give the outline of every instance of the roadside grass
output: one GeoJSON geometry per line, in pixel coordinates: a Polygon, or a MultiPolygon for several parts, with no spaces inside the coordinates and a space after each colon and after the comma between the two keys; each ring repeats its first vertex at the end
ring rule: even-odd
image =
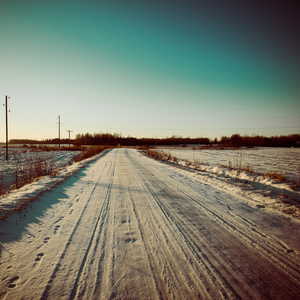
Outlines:
{"type": "Polygon", "coordinates": [[[53,156],[45,158],[40,152],[34,157],[27,157],[24,163],[20,162],[19,155],[14,154],[15,165],[14,176],[14,184],[13,189],[18,189],[27,184],[33,182],[37,178],[47,175],[51,174],[54,168],[53,156]]]}
{"type": "MultiPolygon", "coordinates": [[[[19,189],[27,184],[31,183],[43,176],[50,175],[55,176],[58,171],[54,166],[54,161],[53,156],[49,158],[41,154],[44,152],[40,152],[36,157],[29,157],[21,163],[19,158],[17,154],[15,154],[14,184],[7,190],[3,191],[3,173],[0,177],[0,195],[6,194],[13,190],[19,189]]],[[[34,197],[30,197],[24,201],[20,202],[19,205],[9,210],[0,209],[0,220],[4,220],[14,211],[21,212],[25,209],[41,195],[44,193],[44,190],[40,190],[34,197]]],[[[79,162],[83,160],[94,156],[111,147],[105,146],[92,146],[83,148],[81,154],[74,157],[74,162],[79,162]]],[[[61,183],[60,182],[53,184],[52,188],[56,186],[61,183]]]]}
{"type": "MultiPolygon", "coordinates": [[[[282,173],[269,171],[270,172],[262,173],[256,172],[253,167],[248,164],[244,163],[245,158],[244,154],[242,150],[237,149],[234,154],[233,161],[229,161],[228,165],[219,165],[222,167],[231,171],[235,171],[235,177],[236,181],[240,181],[240,177],[242,172],[246,172],[254,175],[272,179],[279,183],[288,181],[286,177],[282,173]]],[[[158,151],[154,149],[146,149],[145,151],[147,155],[154,158],[158,160],[167,161],[171,161],[179,163],[179,159],[171,155],[170,151],[166,152],[162,150],[158,151]]],[[[194,163],[186,159],[182,160],[184,165],[187,167],[195,166],[194,167],[195,170],[206,171],[206,168],[201,169],[201,165],[208,165],[204,162],[201,162],[195,158],[195,154],[193,152],[194,163]]],[[[291,184],[294,189],[300,185],[292,182],[291,184]]]]}
{"type": "Polygon", "coordinates": [[[287,179],[282,173],[276,172],[266,172],[265,176],[275,180],[279,182],[286,182],[287,180],[287,179]]]}
{"type": "MultiPolygon", "coordinates": [[[[8,192],[17,189],[19,189],[25,185],[33,182],[37,179],[43,176],[50,175],[54,175],[58,172],[55,168],[54,159],[54,155],[47,156],[43,155],[44,152],[53,151],[58,151],[54,147],[42,146],[38,147],[31,148],[31,152],[37,152],[35,156],[30,156],[25,158],[25,161],[21,161],[19,153],[13,153],[14,169],[13,173],[14,181],[13,185],[8,188],[9,189],[4,189],[4,176],[6,175],[0,174],[0,195],[6,194],[8,192]]],[[[63,147],[59,150],[66,151],[82,151],[79,155],[74,156],[74,161],[69,163],[78,162],[96,155],[100,153],[106,149],[111,148],[106,146],[92,146],[90,147],[81,148],[77,147],[63,147]]],[[[22,153],[27,152],[23,151],[22,153]]]]}
{"type": "MultiPolygon", "coordinates": [[[[179,164],[179,159],[175,156],[171,155],[170,151],[166,152],[161,150],[162,151],[158,151],[153,149],[146,149],[145,151],[148,156],[152,157],[157,160],[168,161],[172,162],[176,164],[179,164]]],[[[206,163],[202,162],[201,161],[194,158],[194,162],[191,161],[187,159],[184,159],[184,163],[186,167],[194,166],[195,169],[200,171],[204,171],[207,169],[201,169],[201,165],[206,165],[206,163]]]]}
{"type": "Polygon", "coordinates": [[[79,146],[72,145],[68,146],[64,145],[59,148],[58,149],[57,145],[30,145],[24,144],[20,147],[24,149],[24,152],[29,151],[34,151],[32,152],[39,151],[49,152],[52,151],[80,151],[83,149],[79,146]]]}
{"type": "Polygon", "coordinates": [[[94,156],[101,153],[103,151],[112,147],[108,146],[88,146],[90,147],[83,148],[81,153],[77,156],[74,158],[74,162],[78,162],[83,160],[94,156]]]}
{"type": "Polygon", "coordinates": [[[157,160],[167,161],[171,161],[177,164],[178,162],[178,158],[174,156],[171,155],[170,151],[166,152],[162,151],[158,151],[153,149],[146,149],[146,152],[148,156],[152,157],[157,160]]]}

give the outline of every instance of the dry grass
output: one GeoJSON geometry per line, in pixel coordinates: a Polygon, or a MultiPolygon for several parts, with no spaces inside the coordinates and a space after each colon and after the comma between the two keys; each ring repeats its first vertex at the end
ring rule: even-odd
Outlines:
{"type": "MultiPolygon", "coordinates": [[[[42,176],[49,175],[54,175],[58,172],[53,167],[53,159],[46,158],[41,154],[34,158],[29,158],[22,164],[20,163],[18,157],[15,158],[17,162],[16,164],[14,176],[15,176],[15,180],[14,189],[18,189],[27,184],[32,182],[38,178],[42,176]]],[[[5,219],[14,212],[20,212],[25,209],[41,195],[44,193],[44,190],[40,190],[36,195],[21,202],[18,206],[6,211],[0,208],[0,221],[5,219]]],[[[103,151],[110,148],[106,146],[101,146],[97,147],[90,147],[85,149],[74,161],[78,162],[91,157],[102,152],[103,151]]],[[[2,191],[2,182],[4,178],[0,177],[0,191],[2,191]]],[[[59,182],[51,186],[51,189],[61,183],[59,182]]]]}
{"type": "Polygon", "coordinates": [[[242,171],[243,171],[254,174],[255,172],[253,168],[248,164],[246,164],[246,165],[242,167],[242,171]]]}
{"type": "Polygon", "coordinates": [[[154,150],[152,149],[147,149],[146,154],[147,152],[147,155],[154,158],[155,159],[165,161],[172,161],[176,163],[178,162],[178,160],[177,158],[172,156],[169,150],[168,152],[154,150]]]}
{"type": "Polygon", "coordinates": [[[238,180],[242,171],[243,161],[244,156],[242,151],[237,151],[236,153],[235,151],[234,158],[234,164],[233,169],[237,170],[236,171],[236,180],[238,180]]]}
{"type": "MultiPolygon", "coordinates": [[[[41,151],[58,151],[54,147],[39,147],[37,154],[33,157],[31,156],[26,158],[25,162],[21,163],[20,159],[19,154],[14,153],[14,182],[13,186],[9,188],[9,190],[18,189],[22,187],[27,184],[31,183],[38,178],[47,175],[55,175],[57,171],[54,168],[54,161],[53,157],[48,155],[45,157],[41,151]]],[[[74,162],[78,162],[91,157],[95,155],[110,147],[102,146],[97,147],[90,147],[86,148],[78,155],[74,158],[74,162]]],[[[0,174],[0,196],[8,191],[3,189],[3,175],[0,174]]],[[[68,150],[79,151],[81,148],[71,147],[65,147],[60,150],[68,150]]],[[[32,151],[36,151],[37,149],[32,151]]]]}
{"type": "MultiPolygon", "coordinates": [[[[265,174],[256,172],[249,164],[244,164],[244,154],[242,150],[238,150],[234,153],[233,164],[230,160],[228,166],[222,164],[221,166],[230,170],[234,170],[236,172],[235,177],[237,181],[240,179],[241,172],[245,172],[262,176],[270,178],[279,182],[287,182],[287,178],[281,173],[277,172],[266,172],[265,174]]],[[[167,161],[172,161],[178,164],[178,158],[170,154],[170,151],[166,152],[162,151],[158,151],[153,149],[147,148],[146,151],[147,155],[152,157],[158,160],[167,161]]],[[[185,166],[189,167],[193,165],[195,166],[195,170],[204,171],[206,169],[201,170],[201,165],[204,165],[205,163],[200,161],[195,158],[195,154],[193,154],[194,160],[194,164],[190,161],[186,159],[184,160],[185,166]]],[[[298,184],[294,182],[293,189],[299,188],[300,183],[300,179],[298,184]]]]}
{"type": "Polygon", "coordinates": [[[286,182],[287,180],[287,179],[282,173],[276,172],[266,172],[265,176],[275,180],[279,182],[286,182]]]}
{"type": "Polygon", "coordinates": [[[19,156],[15,153],[15,166],[14,177],[15,179],[14,188],[18,189],[27,184],[33,182],[37,178],[47,175],[51,174],[54,168],[53,158],[51,157],[46,159],[42,154],[39,154],[35,157],[28,157],[24,163],[19,162],[19,156]]]}
{"type": "Polygon", "coordinates": [[[74,158],[74,161],[77,162],[78,162],[96,155],[107,149],[108,149],[112,148],[108,146],[90,146],[92,147],[84,148],[84,149],[81,154],[74,158]]]}

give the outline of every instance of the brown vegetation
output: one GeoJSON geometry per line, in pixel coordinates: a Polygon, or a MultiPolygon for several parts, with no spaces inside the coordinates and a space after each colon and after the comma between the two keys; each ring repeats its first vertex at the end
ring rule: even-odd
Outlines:
{"type": "Polygon", "coordinates": [[[286,177],[281,173],[277,172],[266,172],[265,176],[275,180],[279,182],[283,182],[287,181],[286,177]]]}
{"type": "MultiPolygon", "coordinates": [[[[287,178],[281,173],[277,172],[266,172],[265,174],[261,174],[257,172],[255,172],[253,168],[248,164],[244,164],[244,156],[243,151],[237,150],[234,155],[233,162],[229,161],[228,166],[224,165],[220,165],[224,168],[229,168],[227,169],[236,171],[235,175],[235,179],[239,182],[241,172],[246,172],[270,178],[278,182],[286,182],[287,178]]],[[[162,150],[159,151],[157,150],[146,148],[145,152],[147,155],[161,161],[170,161],[178,164],[178,157],[172,156],[170,152],[165,152],[162,150]]],[[[206,163],[196,160],[194,156],[194,163],[184,158],[184,164],[187,168],[193,165],[195,170],[206,171],[206,169],[201,169],[201,165],[205,165],[206,163]]],[[[293,185],[294,183],[290,183],[293,185]]],[[[297,184],[294,186],[298,186],[297,184]]]]}
{"type": "Polygon", "coordinates": [[[53,170],[53,158],[48,159],[50,158],[45,159],[45,158],[42,154],[38,154],[34,157],[28,157],[25,162],[26,163],[21,164],[18,155],[15,154],[15,162],[16,160],[14,173],[15,183],[14,188],[18,189],[19,188],[31,182],[35,179],[42,176],[51,174],[53,170]]]}
{"type": "Polygon", "coordinates": [[[74,158],[75,163],[83,160],[94,156],[98,154],[107,149],[111,148],[112,147],[104,146],[97,146],[93,147],[90,147],[84,148],[80,155],[74,158]]]}

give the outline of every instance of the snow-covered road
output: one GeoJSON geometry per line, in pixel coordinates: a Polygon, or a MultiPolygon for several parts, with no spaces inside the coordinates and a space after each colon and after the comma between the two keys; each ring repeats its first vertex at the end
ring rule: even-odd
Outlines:
{"type": "Polygon", "coordinates": [[[25,212],[13,215],[0,223],[0,299],[273,299],[277,298],[298,299],[300,292],[300,254],[299,222],[283,215],[252,206],[244,200],[199,180],[191,173],[153,160],[132,149],[114,149],[54,189],[44,194],[25,212]]]}

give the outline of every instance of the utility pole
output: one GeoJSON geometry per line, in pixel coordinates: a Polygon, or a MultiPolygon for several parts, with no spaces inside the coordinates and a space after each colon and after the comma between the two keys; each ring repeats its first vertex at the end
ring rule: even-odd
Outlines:
{"type": "Polygon", "coordinates": [[[65,131],[69,133],[69,148],[70,146],[70,132],[73,132],[73,130],[67,130],[65,131]]]}
{"type": "Polygon", "coordinates": [[[6,160],[8,160],[8,108],[7,101],[10,97],[9,98],[6,94],[5,100],[5,104],[4,105],[6,109],[6,160]]]}
{"type": "Polygon", "coordinates": [[[58,117],[58,133],[59,143],[59,147],[58,147],[60,150],[60,114],[58,117]]]}

